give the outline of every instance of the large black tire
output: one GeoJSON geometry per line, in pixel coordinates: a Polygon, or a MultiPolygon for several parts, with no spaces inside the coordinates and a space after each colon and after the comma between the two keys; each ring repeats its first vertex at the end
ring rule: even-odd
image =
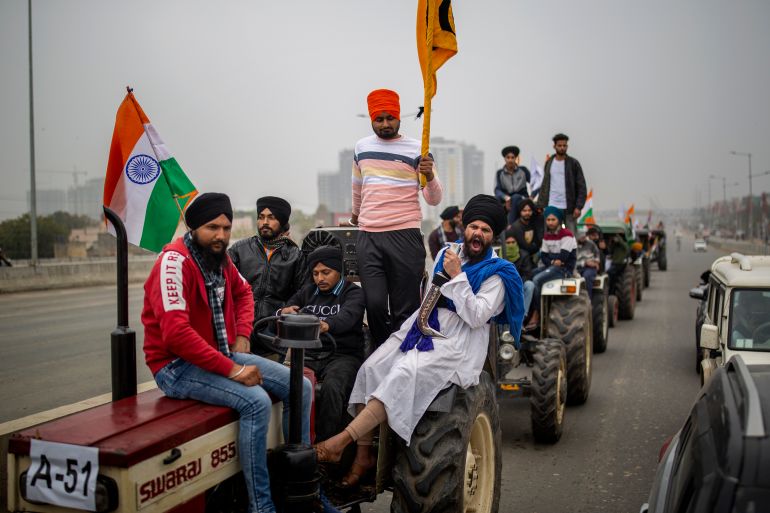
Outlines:
{"type": "Polygon", "coordinates": [[[567,373],[566,352],[562,341],[557,339],[545,339],[538,342],[533,355],[532,380],[530,401],[533,436],[537,442],[553,444],[561,438],[567,393],[567,373]]]}
{"type": "Polygon", "coordinates": [[[643,277],[643,266],[641,265],[639,266],[634,266],[636,271],[636,281],[637,279],[636,288],[636,298],[637,302],[641,302],[643,299],[644,282],[643,277]]]}
{"type": "Polygon", "coordinates": [[[661,271],[666,271],[667,269],[667,260],[666,253],[665,249],[660,249],[662,250],[659,250],[657,262],[658,264],[658,269],[661,271]]]}
{"type": "Polygon", "coordinates": [[[593,338],[593,349],[594,353],[602,353],[606,351],[608,341],[610,321],[610,313],[608,297],[607,293],[603,290],[595,288],[593,289],[592,306],[593,338]]]}
{"type": "Polygon", "coordinates": [[[609,327],[614,327],[617,325],[619,312],[619,305],[617,297],[613,294],[610,294],[607,299],[608,299],[609,323],[609,327]]]}
{"type": "Polygon", "coordinates": [[[592,335],[593,329],[591,304],[586,289],[582,289],[579,296],[552,296],[547,327],[547,337],[559,339],[565,344],[567,359],[567,375],[568,379],[567,394],[567,402],[572,405],[584,403],[588,397],[591,382],[592,356],[592,335]]]}
{"type": "Polygon", "coordinates": [[[645,288],[649,288],[650,284],[650,268],[651,264],[649,258],[644,258],[642,262],[643,276],[643,284],[645,288]]]}
{"type": "Polygon", "coordinates": [[[502,448],[500,423],[494,383],[488,373],[482,371],[479,384],[466,390],[459,389],[451,413],[427,412],[416,426],[409,445],[398,443],[393,472],[394,487],[391,508],[391,513],[453,513],[471,511],[482,513],[497,513],[499,504],[502,463],[502,448]]]}
{"type": "Polygon", "coordinates": [[[619,318],[623,320],[629,320],[633,319],[636,305],[636,277],[634,268],[631,264],[627,264],[622,274],[618,279],[618,283],[616,287],[616,294],[618,298],[619,306],[619,318]]]}

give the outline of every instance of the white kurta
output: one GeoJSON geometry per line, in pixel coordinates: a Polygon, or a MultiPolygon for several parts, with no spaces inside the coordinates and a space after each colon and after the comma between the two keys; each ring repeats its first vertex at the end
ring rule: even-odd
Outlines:
{"type": "Polygon", "coordinates": [[[464,271],[441,287],[442,294],[454,302],[457,312],[444,308],[438,308],[439,330],[447,339],[433,338],[434,351],[419,351],[415,348],[405,353],[398,349],[415,320],[417,312],[413,313],[364,363],[359,370],[349,402],[350,415],[355,415],[355,404],[366,404],[373,396],[384,403],[390,427],[408,444],[414,428],[438,393],[453,383],[465,388],[478,384],[487,353],[490,326],[487,321],[504,310],[505,289],[499,276],[494,275],[483,282],[477,294],[473,293],[464,271]]]}

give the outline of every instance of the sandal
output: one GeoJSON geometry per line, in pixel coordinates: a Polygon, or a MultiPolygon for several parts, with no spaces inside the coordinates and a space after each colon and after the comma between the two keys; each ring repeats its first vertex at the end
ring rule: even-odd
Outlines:
{"type": "Polygon", "coordinates": [[[376,462],[372,462],[371,466],[365,467],[355,462],[354,462],[349,471],[341,482],[340,487],[344,489],[350,489],[358,487],[362,480],[372,475],[376,470],[376,462]]]}
{"type": "Polygon", "coordinates": [[[314,446],[317,454],[317,461],[320,463],[339,463],[341,459],[341,454],[337,455],[336,459],[333,459],[334,455],[333,454],[328,447],[326,439],[325,441],[320,442],[314,446]]]}

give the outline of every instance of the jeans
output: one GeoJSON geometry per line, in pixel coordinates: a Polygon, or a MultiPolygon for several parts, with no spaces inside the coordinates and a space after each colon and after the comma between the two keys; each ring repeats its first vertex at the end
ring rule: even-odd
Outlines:
{"type": "Polygon", "coordinates": [[[565,278],[571,273],[563,267],[551,266],[549,267],[543,267],[536,269],[533,273],[532,281],[534,285],[534,290],[533,299],[535,307],[539,312],[540,306],[541,288],[543,284],[551,280],[565,278]]]}
{"type": "Polygon", "coordinates": [[[508,213],[508,225],[512,225],[519,217],[519,206],[522,201],[529,197],[521,194],[512,194],[510,197],[510,205],[511,207],[508,213]]]}
{"type": "Polygon", "coordinates": [[[534,281],[528,280],[523,283],[524,305],[524,309],[525,317],[529,312],[535,288],[534,281]]]}
{"type": "Polygon", "coordinates": [[[590,267],[585,267],[579,270],[581,275],[586,281],[586,287],[588,294],[589,298],[592,298],[593,284],[594,280],[597,275],[597,269],[590,267]]]}
{"type": "MultiPolygon", "coordinates": [[[[272,405],[268,392],[283,401],[283,437],[288,440],[289,392],[289,368],[283,365],[252,354],[244,353],[233,353],[231,357],[235,363],[258,366],[264,380],[261,386],[246,386],[226,377],[206,371],[181,359],[176,359],[161,369],[155,376],[158,387],[169,397],[179,399],[194,399],[205,403],[233,408],[239,413],[238,453],[247,486],[251,513],[274,513],[275,509],[271,496],[266,454],[266,438],[272,405]]],[[[303,394],[302,441],[309,445],[309,424],[312,388],[309,380],[304,379],[303,394]]]]}

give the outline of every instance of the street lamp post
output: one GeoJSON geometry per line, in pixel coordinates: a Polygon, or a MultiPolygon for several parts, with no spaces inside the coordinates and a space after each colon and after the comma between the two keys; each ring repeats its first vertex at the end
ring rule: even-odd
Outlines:
{"type": "Polygon", "coordinates": [[[28,0],[28,49],[29,71],[29,111],[30,119],[29,123],[30,133],[30,243],[31,247],[30,262],[33,267],[38,265],[37,218],[36,192],[34,130],[33,75],[32,38],[32,11],[31,0],[28,0]]]}
{"type": "Polygon", "coordinates": [[[753,205],[752,182],[752,173],[751,171],[752,167],[751,162],[752,158],[752,154],[749,152],[739,152],[732,150],[730,154],[738,156],[748,156],[748,173],[749,193],[748,216],[748,232],[747,234],[750,240],[753,239],[753,205]]]}

